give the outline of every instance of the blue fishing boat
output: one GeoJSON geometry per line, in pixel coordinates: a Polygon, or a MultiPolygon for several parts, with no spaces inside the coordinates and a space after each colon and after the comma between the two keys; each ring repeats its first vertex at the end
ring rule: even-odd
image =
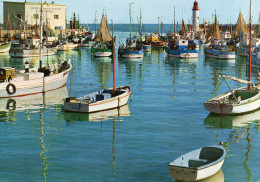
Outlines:
{"type": "Polygon", "coordinates": [[[142,58],[143,54],[143,51],[142,46],[139,45],[138,47],[137,43],[136,38],[127,38],[126,41],[126,45],[124,44],[120,45],[118,51],[119,56],[125,58],[142,58]]]}
{"type": "Polygon", "coordinates": [[[197,58],[199,54],[197,50],[196,49],[196,45],[195,43],[191,44],[189,44],[189,41],[184,39],[179,39],[172,41],[168,42],[168,44],[169,45],[165,46],[165,50],[168,56],[172,57],[185,58],[187,59],[192,58],[197,58]]]}
{"type": "Polygon", "coordinates": [[[222,40],[214,40],[214,42],[209,44],[204,47],[204,52],[206,57],[222,59],[235,59],[236,56],[234,51],[229,51],[227,47],[226,42],[222,40]]]}
{"type": "Polygon", "coordinates": [[[141,45],[140,42],[138,43],[137,39],[132,37],[131,34],[131,4],[133,3],[130,3],[130,37],[126,39],[126,45],[124,44],[120,45],[118,51],[119,56],[125,58],[142,58],[143,54],[142,41],[141,39],[141,45]]]}

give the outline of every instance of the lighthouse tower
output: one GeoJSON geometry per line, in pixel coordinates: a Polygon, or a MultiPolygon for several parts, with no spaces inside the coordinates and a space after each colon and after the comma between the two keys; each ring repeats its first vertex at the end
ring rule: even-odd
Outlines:
{"type": "Polygon", "coordinates": [[[192,10],[193,12],[192,22],[194,29],[194,33],[198,32],[199,30],[199,9],[198,2],[195,0],[194,5],[192,10]]]}

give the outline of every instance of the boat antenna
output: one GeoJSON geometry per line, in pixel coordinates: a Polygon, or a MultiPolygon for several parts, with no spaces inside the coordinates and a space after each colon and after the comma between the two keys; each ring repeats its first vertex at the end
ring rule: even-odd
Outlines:
{"type": "Polygon", "coordinates": [[[41,10],[40,15],[40,66],[39,64],[40,68],[41,70],[42,68],[42,44],[43,46],[42,39],[42,18],[43,4],[43,0],[41,0],[41,7],[40,12],[41,10]]]}
{"type": "MultiPolygon", "coordinates": [[[[251,8],[252,8],[251,0],[250,1],[250,34],[249,49],[249,67],[248,80],[250,83],[251,79],[251,64],[252,50],[252,18],[251,16],[252,12],[251,8]]],[[[250,90],[251,87],[249,83],[248,88],[250,90]]]]}
{"type": "Polygon", "coordinates": [[[111,20],[112,24],[112,36],[113,42],[112,40],[113,44],[113,55],[112,53],[113,57],[113,91],[115,94],[115,44],[114,29],[114,25],[113,20],[111,20]]]}
{"type": "Polygon", "coordinates": [[[131,5],[134,3],[132,2],[128,5],[130,5],[129,11],[130,19],[130,40],[131,38],[131,5]]]}

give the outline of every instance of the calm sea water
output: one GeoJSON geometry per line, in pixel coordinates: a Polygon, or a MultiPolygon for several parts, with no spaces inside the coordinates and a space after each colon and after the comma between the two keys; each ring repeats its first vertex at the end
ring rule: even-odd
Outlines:
{"type": "MultiPolygon", "coordinates": [[[[91,58],[89,48],[83,48],[77,51],[64,52],[60,53],[60,58],[70,58],[73,64],[73,69],[68,78],[67,87],[46,94],[20,98],[15,99],[16,105],[9,105],[8,100],[0,99],[0,142],[0,181],[126,181],[174,181],[169,174],[168,167],[169,162],[185,153],[203,146],[212,145],[224,141],[227,152],[227,156],[221,171],[214,177],[215,181],[223,180],[235,182],[254,181],[260,180],[260,165],[259,161],[260,143],[260,110],[246,115],[223,117],[212,115],[204,109],[203,104],[212,94],[218,83],[218,75],[225,74],[247,79],[246,59],[240,58],[229,61],[225,60],[205,59],[201,46],[199,58],[194,60],[185,60],[168,58],[162,49],[153,49],[151,53],[145,53],[144,58],[139,60],[116,59],[116,86],[131,84],[132,93],[128,105],[120,109],[92,114],[64,113],[62,101],[66,96],[81,96],[105,87],[112,87],[113,83],[112,59],[91,58]]],[[[25,59],[13,59],[6,55],[0,57],[0,66],[14,66],[22,70],[25,59]]],[[[129,33],[125,32],[116,32],[117,41],[124,42],[129,33]]],[[[31,67],[38,66],[38,59],[28,59],[31,67]]],[[[44,58],[44,63],[55,61],[58,57],[44,58]]],[[[227,91],[227,87],[224,84],[219,93],[227,91]]],[[[230,82],[232,88],[242,86],[230,82]]],[[[258,71],[253,70],[253,81],[258,71]]]]}

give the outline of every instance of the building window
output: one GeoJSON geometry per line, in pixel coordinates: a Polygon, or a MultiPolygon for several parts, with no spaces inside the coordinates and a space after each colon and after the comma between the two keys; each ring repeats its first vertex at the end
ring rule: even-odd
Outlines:
{"type": "Polygon", "coordinates": [[[54,19],[59,19],[59,15],[54,15],[54,19]]]}
{"type": "Polygon", "coordinates": [[[39,18],[39,14],[35,14],[34,13],[33,18],[38,19],[39,18]]]}

